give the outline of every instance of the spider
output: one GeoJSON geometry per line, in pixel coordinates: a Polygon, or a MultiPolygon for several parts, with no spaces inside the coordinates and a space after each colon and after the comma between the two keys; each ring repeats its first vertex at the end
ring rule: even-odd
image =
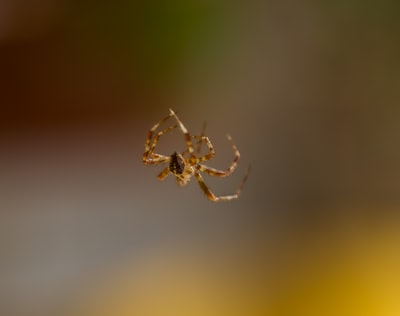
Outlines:
{"type": "Polygon", "coordinates": [[[170,173],[174,175],[178,185],[182,187],[186,185],[193,175],[198,182],[200,187],[205,195],[208,199],[215,202],[222,201],[226,201],[238,198],[250,171],[250,166],[240,185],[234,194],[229,195],[217,196],[212,192],[206,184],[200,172],[202,172],[212,176],[223,177],[229,176],[237,167],[240,156],[239,150],[233,142],[231,136],[227,133],[227,139],[230,142],[234,152],[234,159],[230,166],[224,171],[205,166],[202,162],[212,159],[215,155],[214,147],[208,137],[204,135],[205,124],[203,127],[203,131],[201,135],[191,136],[186,128],[172,109],[169,109],[170,114],[157,123],[149,130],[145,144],[145,150],[143,154],[143,164],[157,164],[166,163],[167,165],[157,177],[161,181],[165,179],[170,173]],[[174,152],[169,156],[156,153],[154,151],[161,136],[178,127],[184,135],[187,148],[182,153],[174,152]],[[159,126],[170,118],[174,118],[177,124],[172,125],[161,130],[156,133],[159,126]],[[207,154],[197,157],[195,153],[200,154],[200,149],[202,142],[205,142],[209,151],[207,154]],[[196,153],[193,144],[192,139],[197,140],[196,144],[197,148],[196,153]]]}

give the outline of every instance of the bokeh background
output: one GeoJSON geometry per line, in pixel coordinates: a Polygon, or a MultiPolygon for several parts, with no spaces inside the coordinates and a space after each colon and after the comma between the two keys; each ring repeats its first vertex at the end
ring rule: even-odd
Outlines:
{"type": "MultiPolygon", "coordinates": [[[[155,1],[0,0],[0,315],[131,315],[140,316],[219,315],[379,315],[400,315],[400,6],[398,1],[221,1],[155,1]],[[172,107],[194,135],[200,133],[203,122],[218,154],[209,165],[223,169],[234,157],[224,134],[229,131],[241,152],[241,163],[236,173],[226,179],[205,178],[217,195],[234,192],[249,164],[253,169],[240,199],[227,203],[212,203],[205,199],[195,181],[179,189],[171,176],[161,183],[155,179],[160,167],[142,165],[141,157],[148,128],[167,114],[172,107]]],[[[185,146],[178,132],[160,141],[160,151],[167,153],[185,146]]]]}

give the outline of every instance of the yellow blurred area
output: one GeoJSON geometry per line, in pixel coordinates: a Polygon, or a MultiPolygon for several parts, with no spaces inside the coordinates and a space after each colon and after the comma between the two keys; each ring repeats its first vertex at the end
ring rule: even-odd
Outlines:
{"type": "Polygon", "coordinates": [[[138,268],[134,259],[129,260],[113,268],[112,272],[85,294],[83,303],[73,315],[141,315],[145,316],[164,315],[170,316],[191,315],[268,315],[275,316],[298,315],[310,316],[327,315],[339,315],[394,316],[400,314],[400,253],[397,246],[400,244],[399,217],[390,222],[374,222],[375,230],[355,222],[348,221],[320,234],[316,240],[301,239],[278,249],[268,249],[257,241],[246,240],[248,246],[230,247],[223,249],[202,245],[180,246],[173,246],[154,252],[150,252],[141,260],[138,268]]]}

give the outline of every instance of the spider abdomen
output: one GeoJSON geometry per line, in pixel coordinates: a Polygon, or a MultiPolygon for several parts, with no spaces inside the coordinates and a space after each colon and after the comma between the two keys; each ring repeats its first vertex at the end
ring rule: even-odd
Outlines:
{"type": "Polygon", "coordinates": [[[182,156],[180,155],[176,152],[174,152],[171,156],[169,167],[170,171],[174,174],[178,174],[178,175],[183,173],[185,168],[185,162],[182,156]]]}

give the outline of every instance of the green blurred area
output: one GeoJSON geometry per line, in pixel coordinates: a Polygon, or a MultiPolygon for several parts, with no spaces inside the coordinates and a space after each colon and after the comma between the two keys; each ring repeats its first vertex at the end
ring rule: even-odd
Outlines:
{"type": "Polygon", "coordinates": [[[142,80],[149,83],[168,84],[190,54],[204,54],[219,55],[232,29],[228,26],[229,32],[226,32],[227,24],[232,27],[232,14],[224,10],[220,2],[180,1],[138,2],[139,1],[113,3],[103,2],[96,3],[95,7],[92,3],[79,3],[79,7],[74,9],[69,20],[68,32],[74,37],[70,39],[81,46],[84,50],[91,47],[103,49],[114,54],[116,58],[123,58],[126,70],[135,73],[142,80]]]}
{"type": "MultiPolygon", "coordinates": [[[[382,98],[389,88],[378,85],[391,85],[396,89],[400,63],[397,57],[400,53],[400,45],[397,39],[400,27],[397,17],[399,6],[398,1],[310,1],[305,3],[272,1],[229,2],[225,1],[163,1],[151,2],[129,1],[44,1],[33,4],[25,0],[5,2],[3,26],[0,35],[0,54],[3,71],[0,79],[6,92],[1,100],[13,115],[15,106],[25,109],[33,107],[53,112],[55,103],[62,109],[81,107],[96,111],[92,103],[99,103],[99,111],[124,113],[130,109],[125,104],[142,103],[151,107],[155,104],[175,102],[184,95],[190,99],[190,94],[208,89],[212,93],[209,83],[234,90],[233,85],[237,85],[245,94],[251,88],[261,101],[276,84],[278,89],[302,89],[305,82],[314,85],[315,75],[321,84],[313,88],[316,95],[326,96],[349,74],[360,74],[355,80],[364,81],[383,92],[376,98],[382,98]],[[82,101],[73,98],[65,105],[62,94],[66,91],[79,94],[82,101]],[[7,95],[7,91],[26,91],[26,99],[19,100],[7,95]],[[119,94],[122,99],[109,106],[110,110],[97,99],[115,99],[119,94]],[[308,62],[311,68],[320,67],[321,74],[306,73],[302,66],[308,62]],[[297,86],[292,87],[299,71],[303,71],[304,81],[297,86]],[[31,87],[38,82],[49,89],[37,87],[34,95],[29,95],[31,87]],[[100,90],[111,95],[100,97],[95,93],[100,90]]],[[[333,109],[342,106],[331,97],[333,109]]],[[[392,102],[390,94],[385,101],[392,102]]]]}
{"type": "Polygon", "coordinates": [[[110,3],[106,1],[74,1],[42,2],[35,6],[20,0],[10,4],[10,17],[5,22],[3,41],[0,37],[0,62],[4,67],[0,78],[5,92],[0,100],[7,110],[3,119],[5,125],[19,124],[15,117],[19,116],[23,122],[54,118],[57,122],[57,110],[68,116],[87,118],[89,113],[95,116],[123,115],[141,109],[136,104],[151,106],[175,95],[179,88],[179,79],[187,66],[195,61],[198,72],[192,75],[196,78],[202,77],[206,80],[210,69],[215,67],[221,69],[235,35],[235,13],[238,7],[225,5],[221,2],[179,1],[159,2],[119,1],[110,3]],[[24,110],[17,113],[17,107],[24,110]],[[34,108],[40,112],[36,116],[34,108]]]}

